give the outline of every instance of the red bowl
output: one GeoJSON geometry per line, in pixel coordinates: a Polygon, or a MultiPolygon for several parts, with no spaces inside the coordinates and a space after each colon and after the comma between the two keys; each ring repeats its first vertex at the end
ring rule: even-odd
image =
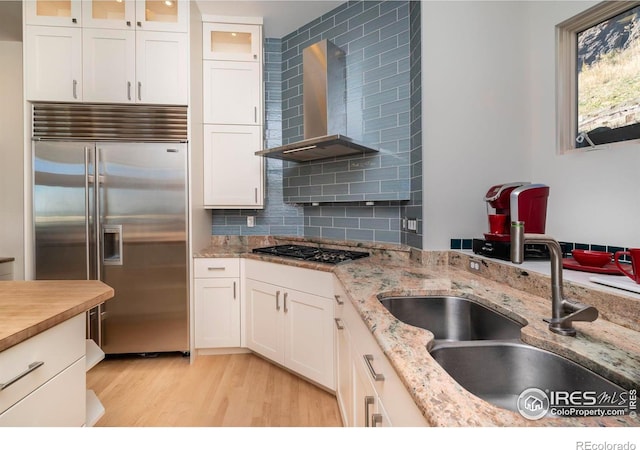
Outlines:
{"type": "Polygon", "coordinates": [[[585,250],[576,249],[572,251],[573,258],[580,264],[585,266],[598,267],[602,267],[611,262],[613,255],[612,253],[599,251],[585,250]]]}

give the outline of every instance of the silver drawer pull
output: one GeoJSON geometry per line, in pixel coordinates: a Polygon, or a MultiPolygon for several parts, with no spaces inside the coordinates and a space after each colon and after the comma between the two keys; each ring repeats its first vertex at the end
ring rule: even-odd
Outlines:
{"type": "Polygon", "coordinates": [[[340,330],[344,329],[344,325],[343,324],[342,319],[338,318],[335,318],[334,320],[336,324],[337,329],[340,330]]]}
{"type": "Polygon", "coordinates": [[[371,416],[372,418],[372,427],[378,427],[382,422],[383,418],[382,414],[376,413],[371,416]]]}
{"type": "Polygon", "coordinates": [[[340,297],[342,296],[335,294],[337,295],[334,295],[336,301],[338,305],[343,305],[344,303],[344,301],[340,300],[340,297]]]}
{"type": "Polygon", "coordinates": [[[225,270],[225,267],[220,267],[210,266],[206,269],[210,271],[219,270],[225,270]]]}
{"type": "Polygon", "coordinates": [[[367,366],[372,376],[375,381],[383,381],[385,378],[383,374],[379,373],[376,372],[372,365],[372,362],[374,358],[372,354],[365,354],[367,355],[363,355],[367,366]]]}
{"type": "Polygon", "coordinates": [[[375,400],[376,399],[372,396],[366,396],[364,397],[365,417],[365,427],[370,427],[369,418],[369,407],[374,404],[375,400]]]}
{"type": "Polygon", "coordinates": [[[30,364],[26,370],[8,381],[0,385],[0,391],[3,390],[35,370],[45,364],[43,361],[38,361],[30,364]]]}

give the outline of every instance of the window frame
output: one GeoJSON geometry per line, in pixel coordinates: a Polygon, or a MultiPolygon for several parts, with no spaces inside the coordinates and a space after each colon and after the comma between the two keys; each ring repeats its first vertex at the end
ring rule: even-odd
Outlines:
{"type": "Polygon", "coordinates": [[[578,95],[577,76],[577,34],[599,23],[609,19],[623,12],[640,5],[640,1],[604,1],[556,25],[556,115],[557,119],[556,140],[556,148],[558,154],[578,153],[632,143],[639,143],[640,139],[635,139],[580,147],[576,145],[577,121],[577,99],[578,95]]]}

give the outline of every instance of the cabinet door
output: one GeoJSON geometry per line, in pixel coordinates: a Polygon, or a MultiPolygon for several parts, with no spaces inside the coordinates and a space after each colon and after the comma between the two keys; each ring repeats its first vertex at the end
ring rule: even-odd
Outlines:
{"type": "Polygon", "coordinates": [[[30,0],[25,2],[25,23],[29,25],[44,25],[53,26],[80,27],[82,16],[82,0],[30,0]]]}
{"type": "Polygon", "coordinates": [[[205,22],[203,25],[203,59],[234,61],[248,61],[261,62],[261,25],[255,25],[232,24],[222,23],[209,23],[205,22]]]}
{"type": "Polygon", "coordinates": [[[341,319],[336,319],[336,355],[335,359],[336,363],[336,394],[339,407],[342,415],[343,423],[344,427],[350,427],[354,426],[353,413],[353,378],[352,369],[351,338],[349,330],[341,319]]]}
{"type": "Polygon", "coordinates": [[[136,2],[133,0],[118,0],[114,1],[102,0],[85,0],[82,7],[83,23],[83,27],[116,29],[127,30],[135,30],[135,8],[136,2]]]}
{"type": "Polygon", "coordinates": [[[283,310],[285,318],[285,366],[298,373],[317,382],[330,389],[335,389],[333,351],[334,344],[333,317],[333,300],[302,292],[286,289],[283,295],[283,310]]]}
{"type": "Polygon", "coordinates": [[[175,0],[171,1],[163,0],[136,0],[136,26],[137,30],[153,31],[188,32],[189,4],[189,0],[175,0]]]}
{"type": "Polygon", "coordinates": [[[27,100],[36,101],[57,101],[78,102],[82,100],[82,41],[82,30],[78,28],[34,26],[26,26],[25,46],[26,90],[27,100]]]}
{"type": "Polygon", "coordinates": [[[240,304],[238,288],[238,279],[230,278],[208,278],[204,279],[195,279],[195,348],[236,347],[240,347],[240,304]]]}
{"type": "Polygon", "coordinates": [[[136,70],[137,82],[135,91],[136,101],[140,103],[167,104],[175,104],[186,105],[188,101],[188,37],[186,33],[168,33],[148,31],[136,31],[136,70]]]}
{"type": "Polygon", "coordinates": [[[280,364],[284,364],[283,319],[282,309],[283,305],[283,289],[272,285],[247,278],[245,303],[246,307],[246,336],[248,348],[280,364]]]}
{"type": "Polygon", "coordinates": [[[85,29],[83,31],[83,97],[86,102],[106,102],[129,103],[134,102],[135,84],[135,31],[100,29],[85,29]]]}
{"type": "Polygon", "coordinates": [[[250,63],[223,61],[203,61],[203,67],[204,123],[210,124],[261,125],[261,113],[260,64],[250,63]]]}
{"type": "Polygon", "coordinates": [[[261,208],[263,204],[263,158],[254,154],[261,148],[261,127],[247,126],[236,126],[204,125],[204,202],[206,207],[213,208],[261,208]]]}

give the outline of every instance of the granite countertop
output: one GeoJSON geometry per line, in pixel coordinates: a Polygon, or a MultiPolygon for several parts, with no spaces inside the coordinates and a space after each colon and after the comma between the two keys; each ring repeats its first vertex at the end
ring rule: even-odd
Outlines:
{"type": "MultiPolygon", "coordinates": [[[[432,332],[401,323],[383,307],[377,298],[386,296],[407,295],[449,294],[469,297],[523,324],[521,339],[526,343],[567,357],[627,389],[637,388],[640,377],[640,330],[621,325],[625,320],[638,326],[640,319],[640,296],[633,294],[619,296],[622,302],[605,303],[602,291],[597,293],[602,316],[593,323],[574,322],[578,337],[564,337],[551,333],[541,318],[550,316],[549,283],[530,274],[522,276],[523,271],[500,272],[506,267],[496,261],[485,262],[485,276],[495,276],[498,281],[472,273],[466,269],[470,256],[454,252],[419,252],[417,259],[410,249],[391,245],[376,245],[368,248],[372,256],[335,266],[250,253],[252,248],[288,242],[341,247],[346,242],[316,241],[312,243],[300,238],[266,238],[262,240],[234,240],[214,239],[211,246],[197,253],[195,257],[245,257],[333,272],[341,282],[352,303],[375,338],[431,426],[640,426],[640,419],[628,417],[546,418],[536,421],[527,420],[518,413],[498,408],[471,394],[456,383],[428,353],[427,348],[433,339],[432,332]],[[518,283],[528,283],[527,289],[515,289],[518,283]]],[[[564,292],[592,295],[596,292],[582,287],[569,286],[564,292]]]]}
{"type": "Polygon", "coordinates": [[[5,281],[0,283],[0,352],[100,304],[114,296],[114,289],[99,281],[68,281],[57,280],[53,281],[5,281]]]}

